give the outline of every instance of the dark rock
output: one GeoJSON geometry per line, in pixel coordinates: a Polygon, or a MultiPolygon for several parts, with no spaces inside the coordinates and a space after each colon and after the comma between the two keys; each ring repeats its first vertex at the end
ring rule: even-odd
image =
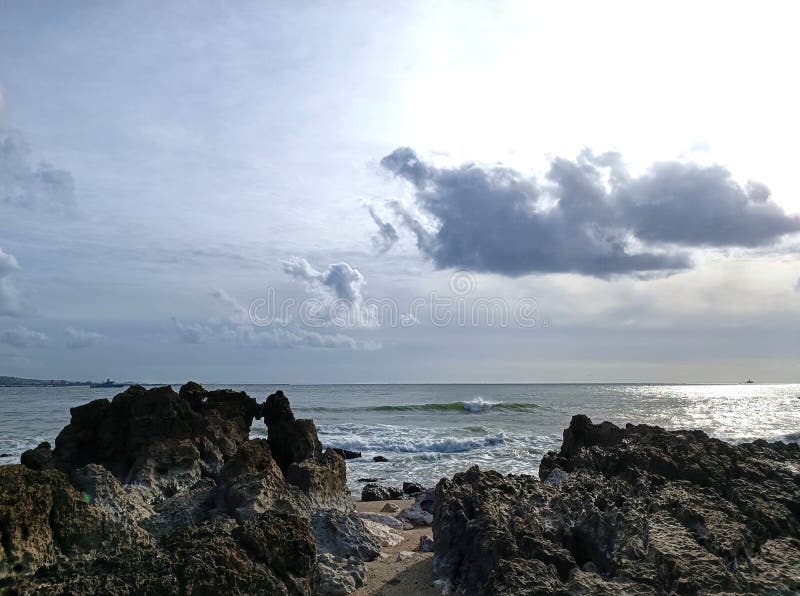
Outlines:
{"type": "Polygon", "coordinates": [[[49,442],[41,442],[36,448],[23,452],[20,458],[22,465],[34,470],[42,470],[54,468],[55,466],[52,450],[49,442]]]}
{"type": "Polygon", "coordinates": [[[33,573],[41,566],[53,563],[59,558],[84,555],[95,551],[144,539],[144,534],[135,526],[124,526],[102,509],[92,506],[84,496],[70,485],[66,476],[57,470],[35,471],[21,465],[8,465],[0,467],[0,578],[15,574],[33,573]]]}
{"type": "Polygon", "coordinates": [[[333,451],[337,453],[346,460],[353,459],[362,458],[362,453],[358,451],[353,451],[341,448],[329,448],[333,451]]]}
{"type": "Polygon", "coordinates": [[[420,484],[415,482],[403,482],[402,488],[402,492],[406,495],[413,496],[426,490],[426,488],[420,484]]]}
{"type": "Polygon", "coordinates": [[[314,593],[317,581],[315,545],[306,518],[269,512],[241,525],[219,521],[183,527],[164,539],[161,545],[142,545],[102,551],[90,558],[60,559],[54,564],[41,567],[35,576],[17,576],[5,579],[5,587],[12,593],[81,594],[85,593],[124,594],[256,594],[306,595],[314,593]]]}
{"type": "Polygon", "coordinates": [[[377,482],[382,479],[378,478],[361,478],[357,479],[358,482],[367,483],[373,483],[377,482]]]}
{"type": "Polygon", "coordinates": [[[322,451],[313,421],[295,420],[287,399],[279,391],[263,406],[240,391],[207,391],[196,383],[186,383],[177,394],[168,386],[149,390],[134,386],[110,400],[99,400],[71,409],[71,422],[59,433],[54,451],[46,443],[22,455],[23,466],[0,466],[0,593],[208,594],[225,593],[300,594],[336,592],[361,586],[367,573],[363,563],[379,554],[376,540],[356,513],[347,487],[345,460],[335,450],[322,451]],[[252,420],[267,414],[269,439],[248,439],[252,420]]]}
{"type": "Polygon", "coordinates": [[[378,455],[373,457],[373,462],[380,463],[384,462],[388,462],[389,460],[383,456],[378,455]]]}
{"type": "Polygon", "coordinates": [[[318,439],[315,425],[312,420],[296,420],[290,407],[288,398],[280,390],[268,397],[263,409],[265,421],[268,428],[268,438],[273,456],[283,472],[286,473],[290,465],[308,459],[314,459],[322,455],[322,446],[318,439]]]}
{"type": "MultiPolygon", "coordinates": [[[[71,422],[57,435],[52,464],[67,473],[93,462],[107,467],[123,484],[141,485],[152,489],[152,498],[157,501],[193,486],[203,476],[216,476],[223,464],[248,437],[253,418],[262,412],[255,400],[242,392],[224,391],[207,392],[195,383],[188,388],[184,387],[183,398],[168,386],[148,390],[134,385],[110,401],[101,399],[71,409],[71,422]]],[[[46,462],[46,450],[37,448],[41,456],[30,455],[25,459],[34,467],[46,462]]]]}
{"type": "Polygon", "coordinates": [[[386,486],[375,483],[369,483],[363,487],[362,491],[361,500],[365,502],[369,501],[398,500],[403,498],[403,492],[397,487],[386,486]]]}
{"type": "Polygon", "coordinates": [[[352,510],[353,506],[351,495],[347,487],[345,462],[338,454],[330,450],[326,450],[323,454],[315,458],[310,458],[290,465],[286,473],[286,481],[290,484],[299,488],[310,501],[313,508],[334,509],[345,511],[352,510]]]}
{"type": "Polygon", "coordinates": [[[435,570],[440,579],[451,582],[454,594],[529,594],[772,593],[791,593],[800,589],[799,535],[800,493],[800,446],[761,442],[735,446],[711,438],[699,431],[666,431],[657,427],[628,425],[624,430],[609,423],[594,425],[586,416],[576,416],[565,433],[561,451],[547,454],[540,467],[541,482],[532,476],[505,476],[475,467],[437,485],[434,502],[435,570]]]}

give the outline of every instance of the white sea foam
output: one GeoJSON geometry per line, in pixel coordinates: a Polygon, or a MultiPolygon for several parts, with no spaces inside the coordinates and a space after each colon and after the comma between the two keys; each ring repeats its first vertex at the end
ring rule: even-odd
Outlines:
{"type": "Polygon", "coordinates": [[[504,443],[505,437],[503,433],[499,433],[493,436],[477,438],[462,438],[449,436],[438,438],[416,440],[401,436],[357,436],[333,438],[327,440],[325,445],[345,449],[363,451],[380,452],[417,453],[437,452],[442,453],[461,453],[498,445],[504,443]]]}
{"type": "Polygon", "coordinates": [[[500,402],[486,400],[479,396],[472,400],[464,402],[464,409],[472,413],[481,412],[490,409],[495,406],[503,404],[500,402]]]}

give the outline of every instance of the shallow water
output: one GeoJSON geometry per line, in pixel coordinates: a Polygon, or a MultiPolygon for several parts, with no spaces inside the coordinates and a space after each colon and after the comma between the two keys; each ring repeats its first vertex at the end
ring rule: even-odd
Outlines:
{"type": "MultiPolygon", "coordinates": [[[[354,493],[360,490],[359,478],[374,477],[393,484],[409,479],[431,486],[440,478],[461,471],[474,464],[504,472],[536,474],[540,460],[547,451],[560,447],[561,435],[573,414],[585,413],[596,422],[608,420],[622,425],[628,422],[654,424],[668,428],[699,428],[713,436],[736,442],[762,438],[797,442],[800,438],[800,385],[667,385],[529,384],[523,385],[255,385],[225,386],[243,390],[261,401],[278,387],[286,392],[298,417],[315,419],[323,444],[362,451],[364,458],[348,461],[348,478],[354,493]],[[371,462],[374,455],[383,455],[390,460],[384,464],[371,462]]],[[[44,440],[52,441],[69,419],[69,408],[97,398],[113,397],[120,389],[90,389],[86,387],[59,388],[0,388],[0,463],[17,462],[20,453],[44,440]]],[[[255,420],[251,434],[258,437],[267,434],[263,422],[255,420]]]]}

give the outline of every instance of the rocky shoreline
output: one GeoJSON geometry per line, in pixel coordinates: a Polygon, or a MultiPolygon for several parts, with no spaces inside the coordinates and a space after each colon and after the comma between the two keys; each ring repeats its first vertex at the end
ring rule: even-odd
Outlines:
{"type": "Polygon", "coordinates": [[[286,396],[279,390],[261,403],[244,393],[227,390],[209,391],[192,382],[179,389],[132,387],[111,400],[97,400],[71,410],[71,420],[51,446],[45,443],[21,456],[21,465],[0,466],[0,592],[7,594],[318,594],[439,593],[464,595],[738,593],[792,594],[800,592],[800,446],[760,441],[735,447],[696,431],[665,431],[657,427],[593,424],[584,416],[573,417],[559,452],[550,452],[541,464],[539,478],[470,469],[427,490],[417,485],[367,488],[357,511],[347,488],[345,459],[354,453],[322,448],[313,421],[295,419],[286,396]],[[268,439],[249,439],[252,423],[263,418],[268,439]],[[382,500],[409,497],[400,508],[382,500]]]}

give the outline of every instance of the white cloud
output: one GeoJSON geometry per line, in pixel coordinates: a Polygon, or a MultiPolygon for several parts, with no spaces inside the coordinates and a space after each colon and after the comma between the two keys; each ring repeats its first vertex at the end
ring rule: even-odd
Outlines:
{"type": "Polygon", "coordinates": [[[48,336],[44,333],[27,328],[21,325],[0,332],[0,343],[19,348],[40,347],[46,344],[48,336]]]}
{"type": "Polygon", "coordinates": [[[66,347],[72,349],[79,349],[88,347],[103,339],[103,335],[96,332],[75,328],[69,325],[65,330],[66,339],[65,342],[66,347]]]}
{"type": "Polygon", "coordinates": [[[0,129],[0,205],[20,207],[32,210],[64,212],[75,211],[74,182],[70,172],[60,170],[45,162],[32,165],[30,156],[31,151],[24,137],[19,131],[11,129],[0,129]]]}
{"type": "Polygon", "coordinates": [[[295,322],[280,321],[264,326],[255,325],[250,321],[247,309],[233,297],[222,289],[215,289],[212,294],[225,307],[226,312],[222,317],[209,319],[205,321],[186,322],[173,318],[174,327],[183,343],[200,344],[216,341],[230,342],[246,346],[283,349],[304,348],[324,348],[329,349],[344,348],[354,350],[375,350],[381,347],[378,342],[358,340],[343,333],[322,333],[304,328],[295,322]]]}

